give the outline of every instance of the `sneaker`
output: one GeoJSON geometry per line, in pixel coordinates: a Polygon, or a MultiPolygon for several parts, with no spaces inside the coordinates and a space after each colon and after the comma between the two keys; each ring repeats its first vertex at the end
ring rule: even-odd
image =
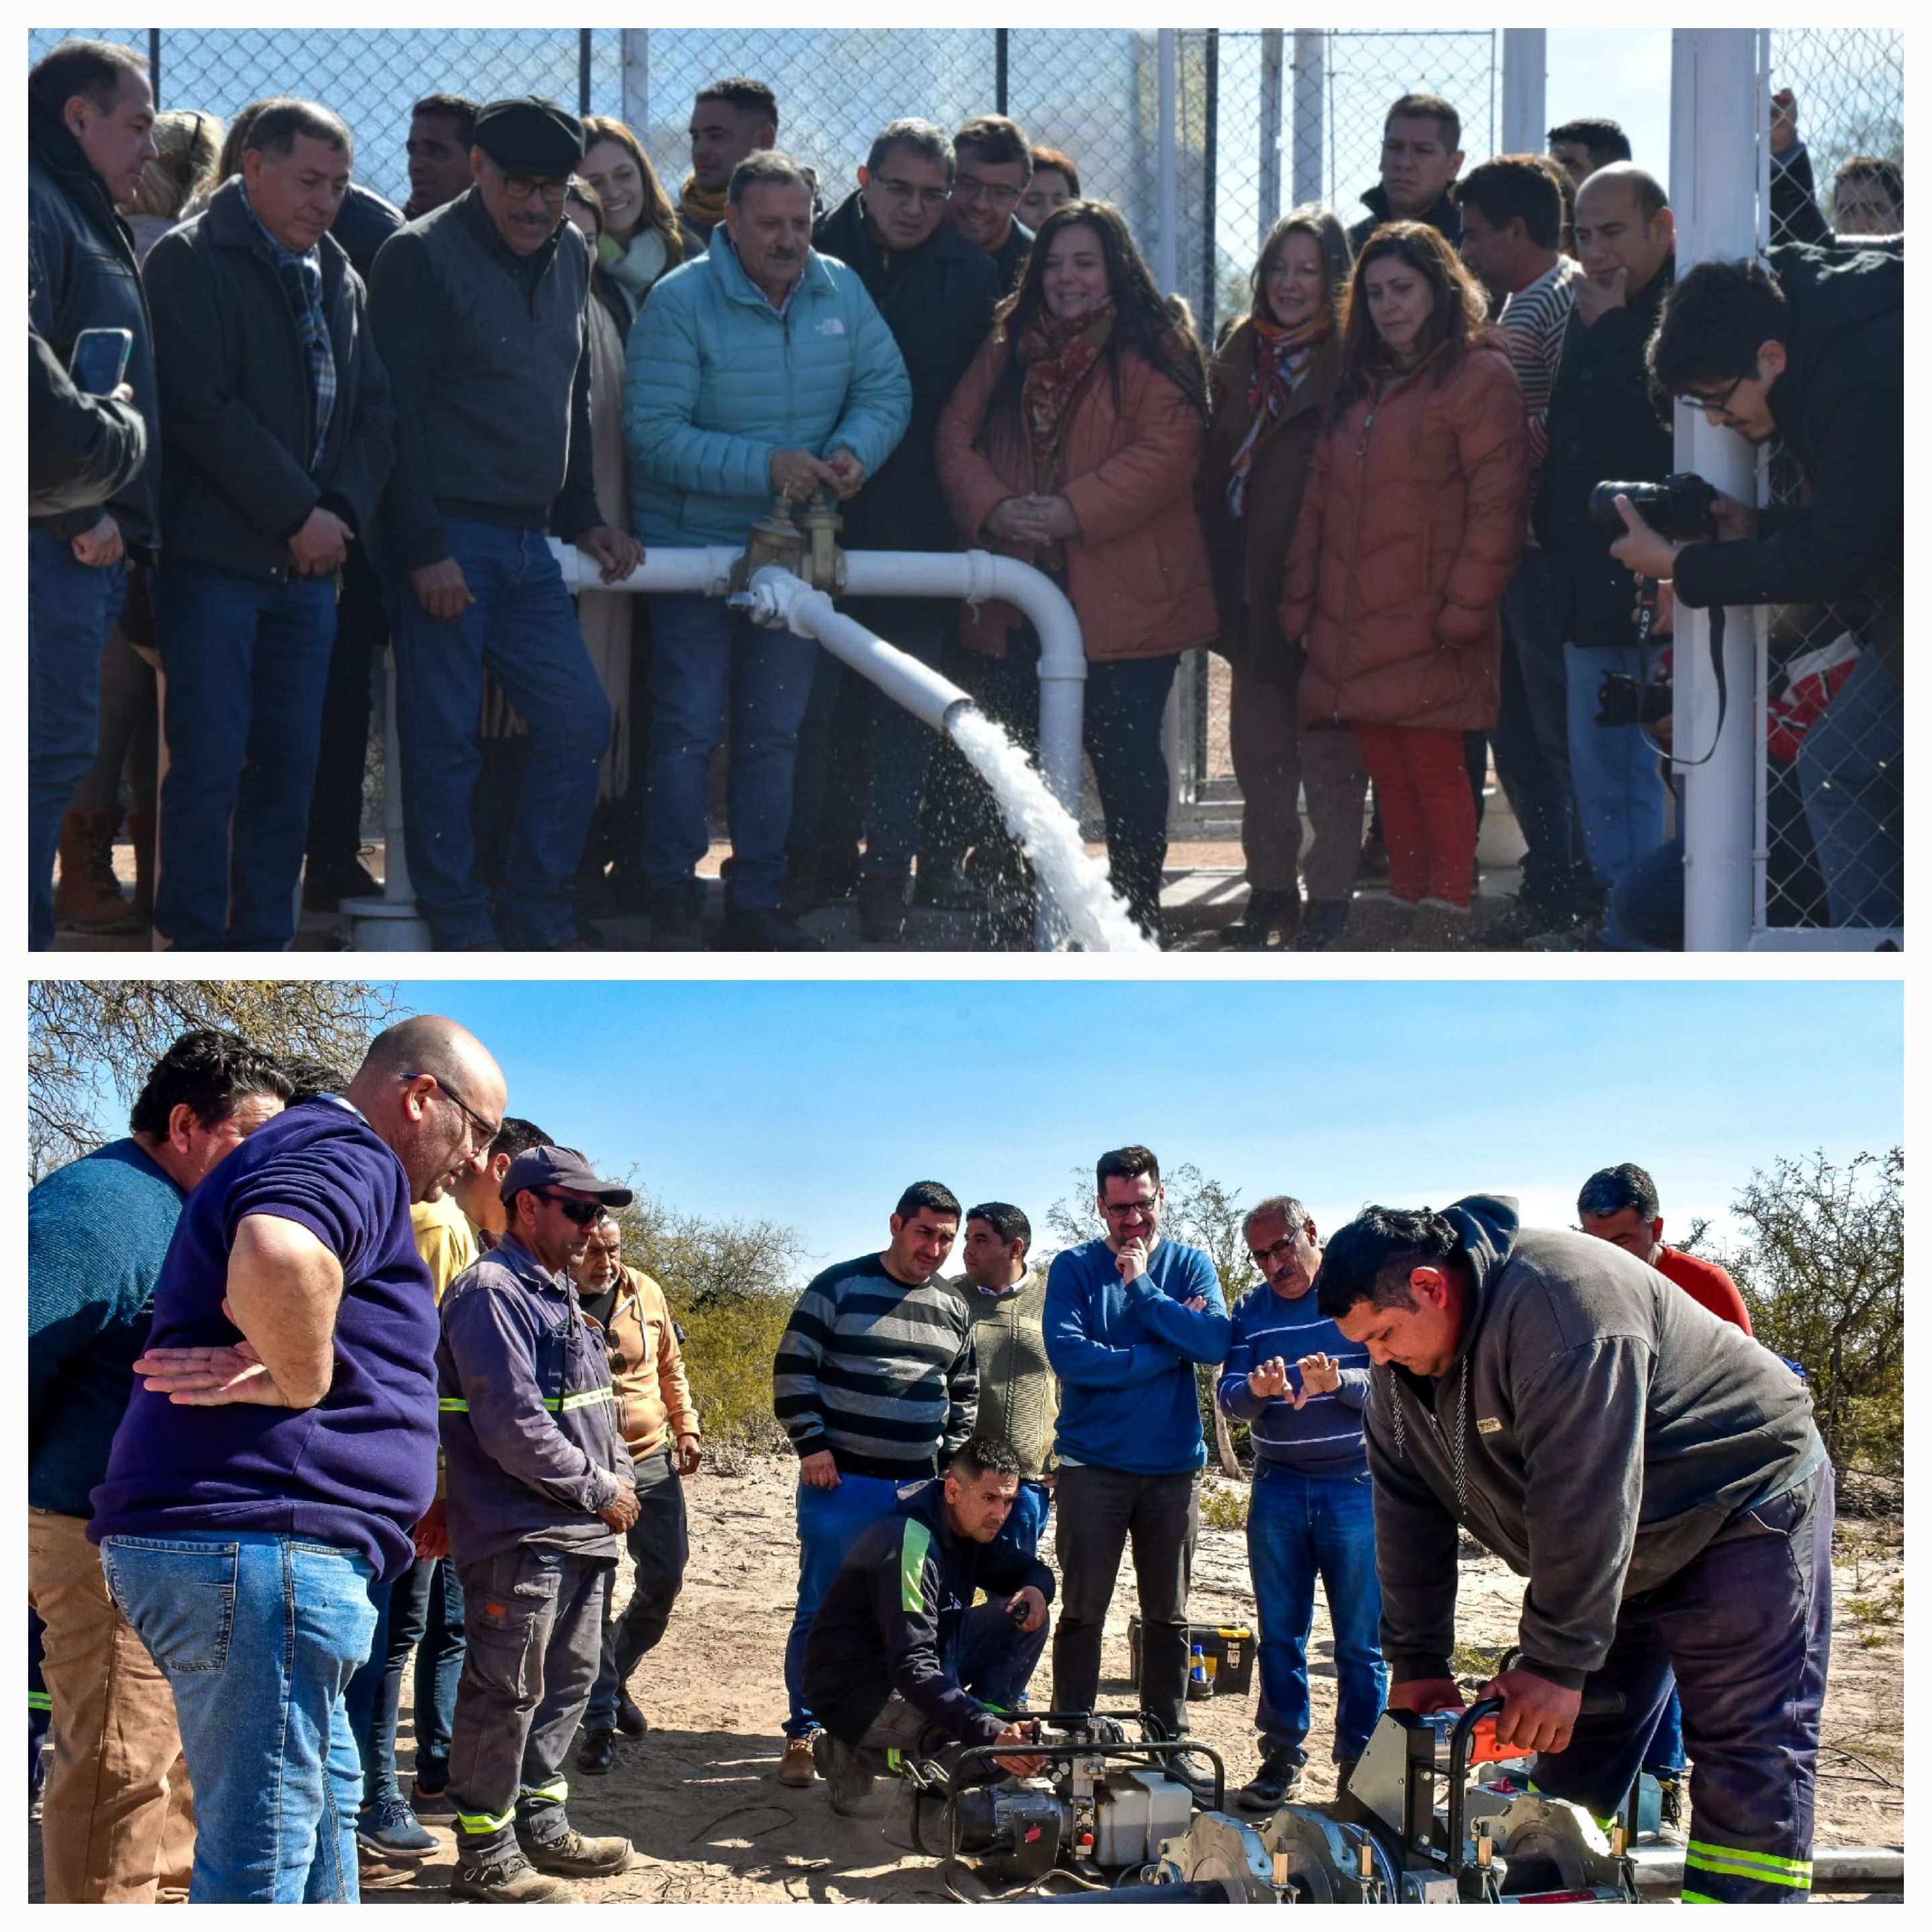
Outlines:
{"type": "Polygon", "coordinates": [[[614,1733],[608,1729],[586,1730],[575,1762],[578,1770],[586,1775],[601,1776],[608,1774],[614,1767],[615,1758],[614,1733]]]}
{"type": "MultiPolygon", "coordinates": [[[[812,1757],[817,1772],[826,1784],[832,1808],[837,1814],[853,1818],[876,1816],[884,1807],[874,1795],[877,1779],[854,1750],[823,1730],[812,1740],[812,1757]]],[[[890,1786],[883,1796],[890,1800],[890,1786]]]]}
{"type": "Polygon", "coordinates": [[[406,1802],[398,1793],[392,1793],[364,1805],[357,1816],[356,1836],[358,1845],[375,1856],[386,1861],[421,1859],[436,1850],[435,1838],[420,1825],[406,1802]]]}
{"type": "Polygon", "coordinates": [[[518,1833],[518,1844],[525,1858],[539,1873],[563,1877],[612,1876],[627,1869],[634,1853],[629,1840],[621,1837],[589,1838],[568,1828],[557,1837],[541,1839],[518,1833]]]}
{"type": "Polygon", "coordinates": [[[776,908],[727,911],[722,944],[725,950],[752,952],[799,952],[823,950],[823,940],[805,932],[776,908]]]}
{"type": "Polygon", "coordinates": [[[1163,1759],[1159,1768],[1167,1776],[1180,1783],[1188,1790],[1197,1808],[1204,1810],[1210,1808],[1215,1802],[1216,1775],[1212,1762],[1196,1753],[1186,1750],[1163,1759]]]}
{"type": "Polygon", "coordinates": [[[792,1787],[805,1787],[814,1783],[817,1774],[812,1743],[818,1732],[810,1736],[788,1738],[776,1774],[778,1783],[792,1787]]]}
{"type": "Polygon", "coordinates": [[[655,950],[692,951],[703,950],[700,934],[702,890],[694,880],[656,889],[650,894],[647,907],[652,928],[651,946],[655,950]]]}
{"type": "Polygon", "coordinates": [[[1294,1750],[1284,1748],[1267,1752],[1256,1776],[1238,1793],[1238,1802],[1244,1810],[1270,1812],[1285,1804],[1300,1802],[1304,1796],[1304,1761],[1294,1750]]]}
{"type": "Polygon", "coordinates": [[[451,1882],[452,1900],[511,1904],[574,1903],[574,1888],[561,1878],[541,1874],[518,1850],[512,1850],[486,1862],[471,1862],[460,1858],[451,1882]]]}
{"type": "Polygon", "coordinates": [[[616,1720],[616,1728],[622,1735],[632,1738],[641,1738],[648,1734],[648,1720],[638,1705],[626,1695],[620,1699],[616,1720]]]}

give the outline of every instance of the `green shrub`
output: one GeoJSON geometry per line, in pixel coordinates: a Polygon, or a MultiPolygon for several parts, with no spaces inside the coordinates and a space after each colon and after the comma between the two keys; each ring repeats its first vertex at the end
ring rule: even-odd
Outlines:
{"type": "Polygon", "coordinates": [[[710,1441],[757,1450],[784,1450],[788,1437],[772,1412],[772,1363],[793,1304],[791,1298],[772,1296],[700,1308],[672,1304],[673,1312],[684,1329],[683,1360],[704,1435],[710,1441]]]}
{"type": "Polygon", "coordinates": [[[1249,1496],[1246,1488],[1225,1484],[1205,1485],[1199,1506],[1199,1520],[1204,1526],[1226,1529],[1243,1529],[1246,1526],[1249,1496]]]}

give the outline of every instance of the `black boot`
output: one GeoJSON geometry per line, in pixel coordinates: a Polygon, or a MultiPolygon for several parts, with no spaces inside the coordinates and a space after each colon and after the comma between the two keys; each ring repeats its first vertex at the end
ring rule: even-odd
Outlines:
{"type": "Polygon", "coordinates": [[[1114,891],[1124,901],[1136,925],[1157,950],[1163,946],[1166,938],[1160,900],[1167,848],[1165,836],[1146,840],[1123,836],[1109,842],[1109,879],[1114,891]]]}
{"type": "Polygon", "coordinates": [[[1240,920],[1221,928],[1219,937],[1224,944],[1247,950],[1265,948],[1274,934],[1280,933],[1285,945],[1292,944],[1300,927],[1302,908],[1298,890],[1276,890],[1252,888],[1240,920]]]}

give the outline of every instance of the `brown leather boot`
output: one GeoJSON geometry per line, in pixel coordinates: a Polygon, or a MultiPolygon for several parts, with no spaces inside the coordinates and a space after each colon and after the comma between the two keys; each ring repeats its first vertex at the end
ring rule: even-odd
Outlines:
{"type": "Polygon", "coordinates": [[[63,929],[98,934],[128,932],[137,929],[142,920],[122,892],[112,871],[112,851],[117,814],[98,809],[88,811],[70,810],[63,817],[58,848],[59,874],[53,899],[56,925],[63,929]]]}
{"type": "Polygon", "coordinates": [[[152,920],[154,884],[157,818],[153,812],[135,811],[129,814],[127,823],[135,862],[134,908],[144,920],[152,920]]]}

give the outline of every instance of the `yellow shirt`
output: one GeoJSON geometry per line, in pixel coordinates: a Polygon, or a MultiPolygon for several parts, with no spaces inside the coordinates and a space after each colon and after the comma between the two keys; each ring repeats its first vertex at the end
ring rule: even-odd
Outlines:
{"type": "Polygon", "coordinates": [[[446,1195],[437,1201],[415,1203],[410,1210],[412,1228],[418,1254],[430,1273],[438,1305],[451,1282],[479,1258],[479,1252],[470,1222],[452,1198],[446,1195]]]}

